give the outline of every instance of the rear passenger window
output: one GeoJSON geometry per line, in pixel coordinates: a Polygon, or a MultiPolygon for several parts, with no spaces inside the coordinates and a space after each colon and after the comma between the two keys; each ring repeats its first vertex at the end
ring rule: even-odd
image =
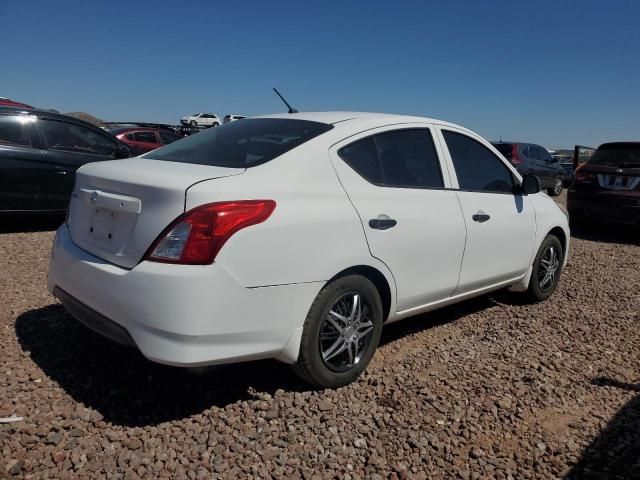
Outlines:
{"type": "Polygon", "coordinates": [[[514,181],[512,173],[505,164],[488,149],[480,143],[468,136],[450,131],[443,130],[443,134],[455,168],[460,189],[464,190],[506,193],[512,193],[514,188],[514,181]]]}
{"type": "Polygon", "coordinates": [[[380,186],[414,188],[443,188],[444,185],[439,162],[430,131],[426,129],[409,129],[387,132],[365,138],[343,148],[338,152],[340,157],[358,173],[368,181],[380,186]]]}
{"type": "Polygon", "coordinates": [[[135,131],[134,136],[135,141],[149,143],[157,143],[155,133],[151,132],[136,132],[135,131]]]}
{"type": "Polygon", "coordinates": [[[0,116],[0,145],[9,145],[27,147],[31,147],[31,143],[28,131],[27,121],[27,117],[13,116],[0,116]]]}
{"type": "Polygon", "coordinates": [[[359,174],[368,181],[377,185],[383,184],[381,167],[373,137],[368,137],[351,144],[339,150],[339,156],[352,168],[359,174]]]}
{"type": "Polygon", "coordinates": [[[45,119],[40,119],[39,122],[47,144],[48,148],[52,150],[57,150],[113,157],[118,151],[118,147],[115,141],[89,128],[79,125],[55,120],[45,119]]]}

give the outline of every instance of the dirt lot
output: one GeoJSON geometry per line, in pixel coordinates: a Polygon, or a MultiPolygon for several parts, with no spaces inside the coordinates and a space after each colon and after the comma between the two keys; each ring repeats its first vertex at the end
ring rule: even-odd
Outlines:
{"type": "Polygon", "coordinates": [[[243,478],[531,478],[640,478],[640,235],[602,227],[573,239],[571,259],[558,291],[546,304],[521,305],[517,297],[501,292],[387,327],[372,366],[358,383],[335,391],[314,391],[299,382],[286,366],[271,361],[231,366],[196,374],[150,363],[134,351],[114,345],[74,322],[45,290],[48,254],[53,232],[0,233],[0,417],[17,414],[25,420],[0,426],[0,476],[34,478],[243,478]]]}

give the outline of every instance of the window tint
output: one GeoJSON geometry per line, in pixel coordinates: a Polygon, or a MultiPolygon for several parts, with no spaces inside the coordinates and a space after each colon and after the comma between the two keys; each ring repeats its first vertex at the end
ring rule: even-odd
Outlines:
{"type": "Polygon", "coordinates": [[[492,145],[503,155],[508,159],[511,160],[513,157],[513,144],[503,143],[493,143],[492,145]]]}
{"type": "Polygon", "coordinates": [[[602,165],[613,166],[621,168],[635,168],[640,167],[640,143],[632,143],[620,142],[601,145],[589,159],[587,163],[595,165],[602,165]]]}
{"type": "Polygon", "coordinates": [[[317,122],[291,119],[270,119],[250,119],[240,122],[230,122],[219,128],[209,129],[160,148],[143,157],[169,161],[236,168],[248,168],[265,163],[333,128],[332,125],[317,122]]]}
{"type": "Polygon", "coordinates": [[[10,145],[27,147],[31,147],[30,137],[28,131],[28,126],[27,122],[29,117],[19,116],[0,116],[0,145],[10,145]]]}
{"type": "Polygon", "coordinates": [[[539,158],[544,161],[550,161],[551,159],[551,157],[547,150],[542,147],[538,146],[535,148],[538,150],[539,158]]]}
{"type": "Polygon", "coordinates": [[[175,134],[169,132],[163,131],[159,131],[158,133],[160,136],[161,142],[166,145],[180,139],[181,137],[175,134]]]}
{"type": "Polygon", "coordinates": [[[375,143],[373,136],[371,136],[357,141],[340,149],[338,153],[341,158],[353,169],[364,178],[370,182],[379,185],[383,185],[382,171],[375,143]]]}
{"type": "Polygon", "coordinates": [[[506,165],[488,149],[478,142],[465,135],[449,131],[442,131],[455,168],[460,188],[464,190],[496,192],[513,192],[514,182],[512,174],[506,165]]]}
{"type": "Polygon", "coordinates": [[[135,141],[140,142],[153,143],[157,143],[157,140],[154,132],[134,132],[134,137],[135,141]]]}
{"type": "Polygon", "coordinates": [[[369,137],[342,148],[339,152],[340,157],[363,177],[374,184],[391,187],[426,188],[443,188],[443,182],[439,162],[429,129],[408,129],[383,133],[369,137]]]}
{"type": "Polygon", "coordinates": [[[114,156],[118,149],[115,141],[89,128],[80,125],[59,121],[47,119],[40,119],[39,123],[44,135],[49,149],[91,154],[105,156],[114,156]]]}
{"type": "Polygon", "coordinates": [[[525,156],[526,156],[531,159],[537,160],[541,160],[538,148],[534,146],[529,146],[525,151],[525,156]]]}

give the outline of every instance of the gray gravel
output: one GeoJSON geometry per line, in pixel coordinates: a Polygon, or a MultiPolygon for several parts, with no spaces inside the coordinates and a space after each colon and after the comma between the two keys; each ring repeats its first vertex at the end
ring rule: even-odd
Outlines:
{"type": "Polygon", "coordinates": [[[0,478],[247,478],[463,478],[640,478],[640,256],[639,235],[605,229],[573,240],[572,256],[558,292],[545,304],[523,305],[513,295],[498,293],[387,327],[373,363],[359,382],[336,391],[315,391],[298,381],[286,366],[271,361],[231,366],[196,373],[152,364],[135,352],[104,340],[73,321],[46,291],[46,267],[53,232],[0,233],[0,417],[23,416],[23,421],[0,425],[0,478]]]}

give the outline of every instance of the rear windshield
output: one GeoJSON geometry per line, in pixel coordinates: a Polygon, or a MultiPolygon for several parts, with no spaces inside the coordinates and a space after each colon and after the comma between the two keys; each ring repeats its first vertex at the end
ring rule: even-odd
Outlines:
{"type": "Polygon", "coordinates": [[[587,162],[588,164],[599,165],[614,166],[622,168],[627,167],[640,167],[640,143],[620,143],[618,144],[607,144],[600,146],[587,162]]]}
{"type": "Polygon", "coordinates": [[[492,145],[504,156],[508,159],[512,158],[513,145],[512,144],[502,143],[493,143],[492,145]]]}
{"type": "Polygon", "coordinates": [[[247,119],[240,122],[230,122],[221,127],[212,128],[162,147],[144,156],[146,158],[177,162],[236,168],[248,168],[265,163],[331,129],[332,125],[317,122],[289,119],[247,119]]]}

